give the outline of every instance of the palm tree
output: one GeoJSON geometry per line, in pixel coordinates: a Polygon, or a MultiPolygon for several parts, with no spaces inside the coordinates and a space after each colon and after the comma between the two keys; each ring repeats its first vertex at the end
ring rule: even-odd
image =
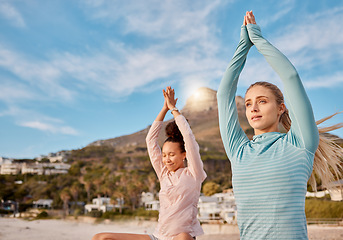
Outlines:
{"type": "Polygon", "coordinates": [[[60,197],[63,202],[63,215],[64,217],[68,215],[69,215],[69,208],[68,204],[71,197],[70,198],[70,193],[69,188],[65,188],[61,191],[60,196],[60,197]]]}

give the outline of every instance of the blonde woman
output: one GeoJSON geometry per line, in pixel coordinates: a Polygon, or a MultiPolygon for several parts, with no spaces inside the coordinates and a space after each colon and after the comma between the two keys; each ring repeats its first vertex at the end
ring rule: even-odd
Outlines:
{"type": "MultiPolygon", "coordinates": [[[[221,135],[227,155],[231,162],[233,174],[232,180],[238,211],[238,224],[240,232],[240,239],[244,240],[271,239],[308,239],[305,211],[305,197],[307,189],[307,183],[312,173],[314,162],[317,169],[318,176],[322,179],[324,184],[333,179],[333,175],[325,158],[333,156],[331,166],[338,174],[339,166],[339,156],[343,156],[341,149],[334,145],[328,145],[324,140],[320,140],[311,105],[297,72],[294,67],[285,56],[262,36],[260,28],[256,24],[254,15],[251,11],[246,13],[241,31],[240,41],[233,57],[223,77],[217,93],[218,102],[219,120],[221,135]],[[239,125],[235,99],[238,79],[245,63],[248,51],[254,45],[280,77],[284,85],[286,100],[285,104],[282,92],[273,84],[265,82],[257,82],[249,87],[245,96],[246,116],[255,134],[252,140],[249,140],[239,125]],[[285,127],[288,133],[280,133],[279,128],[279,122],[285,127]],[[321,153],[316,153],[320,141],[321,143],[321,153]]],[[[333,127],[340,128],[341,124],[333,127]]]]}

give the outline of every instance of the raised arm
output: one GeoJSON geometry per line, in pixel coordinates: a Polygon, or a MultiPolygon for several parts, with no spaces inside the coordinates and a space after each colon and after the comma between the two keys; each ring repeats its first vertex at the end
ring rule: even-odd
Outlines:
{"type": "Polygon", "coordinates": [[[175,121],[183,137],[185,144],[186,156],[188,163],[188,168],[191,173],[194,177],[202,182],[206,178],[206,174],[203,168],[203,163],[201,159],[199,151],[199,147],[197,143],[190,127],[187,121],[184,116],[180,114],[180,113],[176,107],[177,98],[175,96],[174,89],[167,87],[166,91],[164,91],[165,102],[166,102],[168,109],[170,109],[175,119],[175,121]]]}
{"type": "Polygon", "coordinates": [[[240,40],[234,55],[227,68],[221,81],[217,94],[219,121],[220,130],[222,139],[227,155],[232,162],[235,156],[237,156],[237,148],[244,142],[249,140],[240,126],[235,99],[237,88],[238,79],[241,72],[245,64],[247,55],[252,45],[251,41],[249,39],[246,27],[244,24],[241,28],[240,40]]]}
{"type": "Polygon", "coordinates": [[[175,121],[183,137],[185,144],[186,156],[188,164],[188,168],[192,175],[197,179],[198,179],[202,182],[206,177],[207,176],[203,168],[203,164],[199,151],[199,146],[195,139],[194,135],[187,121],[183,115],[179,114],[179,115],[175,117],[175,121]]]}
{"type": "MultiPolygon", "coordinates": [[[[255,45],[257,49],[265,58],[269,64],[280,77],[284,85],[284,90],[285,98],[292,122],[291,128],[289,132],[290,141],[297,146],[305,148],[313,153],[316,151],[319,141],[319,136],[318,129],[315,122],[311,105],[299,76],[296,70],[290,61],[277,49],[263,37],[259,26],[255,24],[248,24],[247,27],[250,40],[255,45]]],[[[252,12],[249,14],[253,17],[252,12]]]]}
{"type": "MultiPolygon", "coordinates": [[[[164,101],[164,104],[161,110],[153,123],[150,128],[146,138],[146,141],[149,157],[153,167],[159,179],[161,178],[161,176],[163,169],[164,163],[163,165],[162,158],[162,152],[157,140],[162,127],[162,124],[166,114],[169,110],[167,106],[166,101],[164,101]]],[[[164,89],[163,91],[163,95],[165,93],[164,89]]]]}

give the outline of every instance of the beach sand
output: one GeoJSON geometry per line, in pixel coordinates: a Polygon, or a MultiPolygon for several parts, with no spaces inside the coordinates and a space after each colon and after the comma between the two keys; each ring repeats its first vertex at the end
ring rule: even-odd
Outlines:
{"type": "MultiPolygon", "coordinates": [[[[100,223],[94,223],[93,219],[84,218],[77,220],[39,220],[29,221],[21,219],[11,218],[0,218],[0,239],[4,240],[84,240],[91,239],[94,234],[101,232],[115,232],[138,233],[142,234],[153,232],[157,222],[145,221],[123,221],[113,222],[107,221],[100,223]]],[[[239,235],[237,226],[229,225],[204,224],[203,227],[205,235],[197,237],[198,240],[239,240],[239,235]]],[[[343,226],[315,225],[309,225],[308,228],[310,240],[339,240],[343,239],[343,226]]]]}

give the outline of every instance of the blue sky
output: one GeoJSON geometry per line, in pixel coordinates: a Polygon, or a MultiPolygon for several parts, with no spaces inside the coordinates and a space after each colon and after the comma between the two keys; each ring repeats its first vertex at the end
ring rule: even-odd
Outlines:
{"type": "MultiPolygon", "coordinates": [[[[32,158],[51,152],[81,148],[96,140],[111,138],[135,132],[149,126],[162,106],[163,100],[161,89],[169,85],[173,86],[179,99],[178,107],[182,108],[187,98],[199,87],[205,86],[217,90],[222,75],[235,50],[245,10],[253,10],[264,35],[289,58],[298,70],[312,103],[316,120],[338,111],[343,111],[343,24],[343,2],[339,0],[300,1],[290,0],[280,1],[264,0],[250,1],[228,0],[199,1],[175,0],[116,1],[96,0],[66,0],[54,1],[32,0],[0,0],[0,156],[18,158],[32,158]]],[[[278,78],[259,53],[253,47],[239,82],[238,94],[243,95],[246,88],[253,82],[262,80],[272,82],[283,88],[278,78]]],[[[328,123],[343,122],[343,113],[328,123]]],[[[343,130],[332,132],[343,138],[343,130]]]]}

